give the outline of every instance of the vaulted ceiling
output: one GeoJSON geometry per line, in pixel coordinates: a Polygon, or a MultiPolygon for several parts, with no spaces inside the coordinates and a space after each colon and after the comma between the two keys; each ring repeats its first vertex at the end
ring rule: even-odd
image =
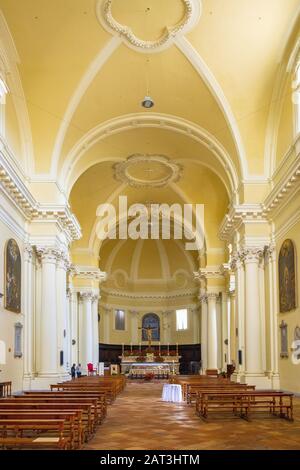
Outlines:
{"type": "Polygon", "coordinates": [[[115,201],[119,194],[127,194],[131,202],[188,202],[205,203],[211,246],[217,246],[217,228],[240,181],[254,175],[266,176],[265,143],[271,99],[277,71],[287,41],[296,30],[300,0],[26,0],[0,0],[0,7],[5,18],[19,57],[18,67],[25,96],[33,142],[32,174],[59,180],[83,229],[83,238],[76,246],[87,247],[91,242],[97,206],[109,200],[115,201]],[[150,186],[136,188],[115,179],[114,165],[135,154],[162,155],[183,168],[182,177],[160,189],[150,186]],[[140,104],[147,93],[153,97],[155,106],[147,111],[140,104]],[[174,29],[169,38],[166,27],[174,29]]]}

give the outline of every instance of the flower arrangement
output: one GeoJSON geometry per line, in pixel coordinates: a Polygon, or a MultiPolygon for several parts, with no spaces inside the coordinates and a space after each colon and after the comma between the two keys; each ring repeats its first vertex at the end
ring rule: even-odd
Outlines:
{"type": "Polygon", "coordinates": [[[156,356],[155,359],[156,364],[157,363],[161,363],[164,362],[164,358],[161,356],[156,356]]]}
{"type": "Polygon", "coordinates": [[[141,356],[137,357],[136,361],[138,362],[142,362],[141,363],[145,361],[145,356],[141,356]]]}
{"type": "Polygon", "coordinates": [[[144,377],[145,381],[150,381],[156,376],[152,373],[146,373],[144,377]]]}

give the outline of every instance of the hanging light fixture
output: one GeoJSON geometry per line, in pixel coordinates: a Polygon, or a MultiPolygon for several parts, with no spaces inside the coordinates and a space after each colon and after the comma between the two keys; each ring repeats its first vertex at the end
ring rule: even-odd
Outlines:
{"type": "Polygon", "coordinates": [[[144,108],[149,109],[153,107],[155,103],[154,103],[153,99],[149,96],[145,96],[142,102],[143,103],[141,103],[144,108]]]}

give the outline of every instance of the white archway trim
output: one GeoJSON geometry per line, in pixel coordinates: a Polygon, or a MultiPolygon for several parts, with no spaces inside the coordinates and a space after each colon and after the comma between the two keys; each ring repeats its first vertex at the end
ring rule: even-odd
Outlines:
{"type": "Polygon", "coordinates": [[[241,167],[241,171],[243,179],[247,179],[249,176],[247,159],[243,143],[236,120],[226,97],[221,87],[212,72],[196,50],[186,38],[187,37],[179,37],[175,39],[174,43],[196,70],[199,74],[215,98],[220,107],[227,122],[235,143],[241,167]]]}
{"type": "Polygon", "coordinates": [[[82,98],[96,76],[104,65],[122,42],[121,38],[117,37],[113,37],[102,49],[90,65],[80,81],[79,84],[70,100],[60,126],[56,139],[51,161],[51,177],[55,178],[56,174],[57,174],[58,164],[66,133],[67,133],[68,127],[77,108],[82,98]]]}
{"type": "Polygon", "coordinates": [[[22,149],[24,156],[25,167],[22,168],[19,161],[14,157],[14,165],[19,168],[22,173],[24,172],[27,177],[33,174],[34,170],[34,159],[32,135],[29,116],[24,92],[17,64],[21,62],[11,34],[5,18],[1,10],[0,11],[0,58],[3,62],[5,69],[3,72],[6,73],[7,82],[15,108],[21,136],[22,149]]]}
{"type": "MultiPolygon", "coordinates": [[[[228,176],[231,186],[231,192],[237,191],[239,181],[237,173],[233,163],[228,153],[221,143],[211,134],[206,130],[195,124],[189,121],[179,117],[166,114],[156,113],[140,113],[138,114],[131,114],[112,119],[95,127],[83,136],[72,149],[69,153],[65,161],[61,172],[60,183],[64,188],[68,195],[71,190],[70,182],[72,170],[76,164],[92,146],[109,136],[115,135],[130,130],[138,128],[156,128],[169,130],[169,131],[184,135],[198,142],[211,151],[225,170],[228,176]]],[[[72,180],[79,178],[73,175],[72,180]]]]}

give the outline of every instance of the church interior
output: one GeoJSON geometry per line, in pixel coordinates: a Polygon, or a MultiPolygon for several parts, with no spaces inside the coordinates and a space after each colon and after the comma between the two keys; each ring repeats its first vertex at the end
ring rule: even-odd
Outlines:
{"type": "Polygon", "coordinates": [[[300,247],[300,0],[0,0],[0,449],[194,449],[300,449],[300,265],[298,257],[300,247]],[[201,228],[194,222],[201,211],[201,228]],[[153,207],[160,209],[152,220],[153,207]]]}

